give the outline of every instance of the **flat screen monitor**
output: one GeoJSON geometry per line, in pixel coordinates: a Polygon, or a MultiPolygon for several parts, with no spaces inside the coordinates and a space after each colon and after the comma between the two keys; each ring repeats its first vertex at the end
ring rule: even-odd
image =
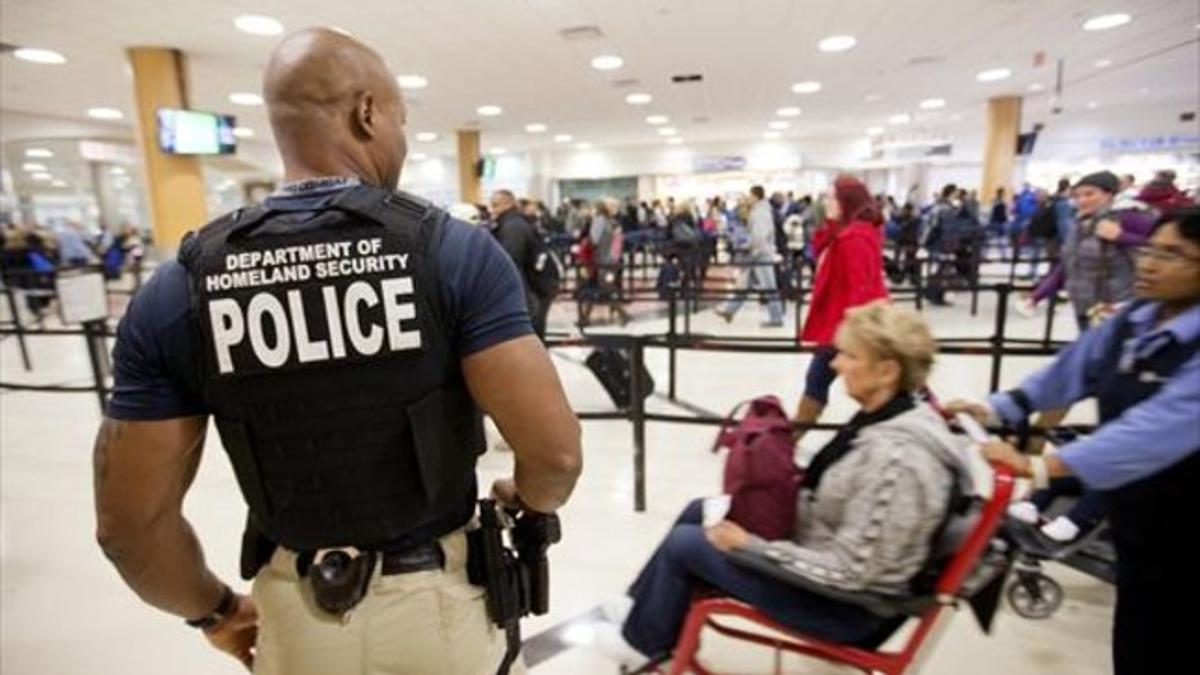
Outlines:
{"type": "Polygon", "coordinates": [[[1017,140],[1016,154],[1020,156],[1027,156],[1032,154],[1038,137],[1038,131],[1019,134],[1017,140]]]}
{"type": "Polygon", "coordinates": [[[159,147],[164,153],[186,155],[210,155],[231,154],[236,152],[236,138],[233,133],[235,126],[235,117],[202,111],[167,108],[160,108],[157,113],[159,147]]]}

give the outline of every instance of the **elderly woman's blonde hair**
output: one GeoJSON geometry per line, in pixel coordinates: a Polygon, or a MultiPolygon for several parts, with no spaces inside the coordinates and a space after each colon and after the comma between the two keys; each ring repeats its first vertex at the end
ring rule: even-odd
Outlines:
{"type": "Polygon", "coordinates": [[[847,338],[861,344],[878,360],[892,360],[898,363],[901,371],[899,383],[902,390],[912,392],[923,387],[933,366],[937,345],[923,316],[912,309],[900,307],[883,300],[879,300],[862,306],[848,310],[838,330],[838,342],[847,338]]]}

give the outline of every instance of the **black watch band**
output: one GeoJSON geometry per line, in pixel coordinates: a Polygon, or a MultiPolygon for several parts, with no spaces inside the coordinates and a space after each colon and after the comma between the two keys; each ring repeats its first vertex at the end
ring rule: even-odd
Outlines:
{"type": "Polygon", "coordinates": [[[186,624],[194,628],[205,630],[218,624],[227,617],[234,612],[236,604],[236,596],[230,587],[225,586],[220,600],[214,611],[208,615],[200,618],[186,620],[186,624]]]}

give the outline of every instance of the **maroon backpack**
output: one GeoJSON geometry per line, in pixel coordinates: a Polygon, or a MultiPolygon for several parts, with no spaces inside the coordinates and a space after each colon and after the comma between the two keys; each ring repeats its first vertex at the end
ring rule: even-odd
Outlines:
{"type": "Polygon", "coordinates": [[[726,519],[767,540],[790,539],[793,535],[802,472],[794,463],[794,429],[778,398],[774,396],[765,396],[737,405],[723,423],[713,447],[713,453],[726,446],[730,451],[725,464],[723,482],[724,493],[731,496],[732,505],[726,519]],[[748,405],[744,416],[736,420],[739,410],[748,405]]]}

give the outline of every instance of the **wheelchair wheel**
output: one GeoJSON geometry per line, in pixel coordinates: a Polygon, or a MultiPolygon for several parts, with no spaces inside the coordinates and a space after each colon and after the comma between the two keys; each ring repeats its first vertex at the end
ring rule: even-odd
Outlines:
{"type": "Polygon", "coordinates": [[[1053,579],[1041,573],[1019,574],[1017,579],[1010,586],[1007,592],[1007,598],[1010,605],[1017,614],[1027,619],[1044,619],[1049,617],[1061,606],[1063,599],[1063,590],[1060,584],[1053,579]]]}

